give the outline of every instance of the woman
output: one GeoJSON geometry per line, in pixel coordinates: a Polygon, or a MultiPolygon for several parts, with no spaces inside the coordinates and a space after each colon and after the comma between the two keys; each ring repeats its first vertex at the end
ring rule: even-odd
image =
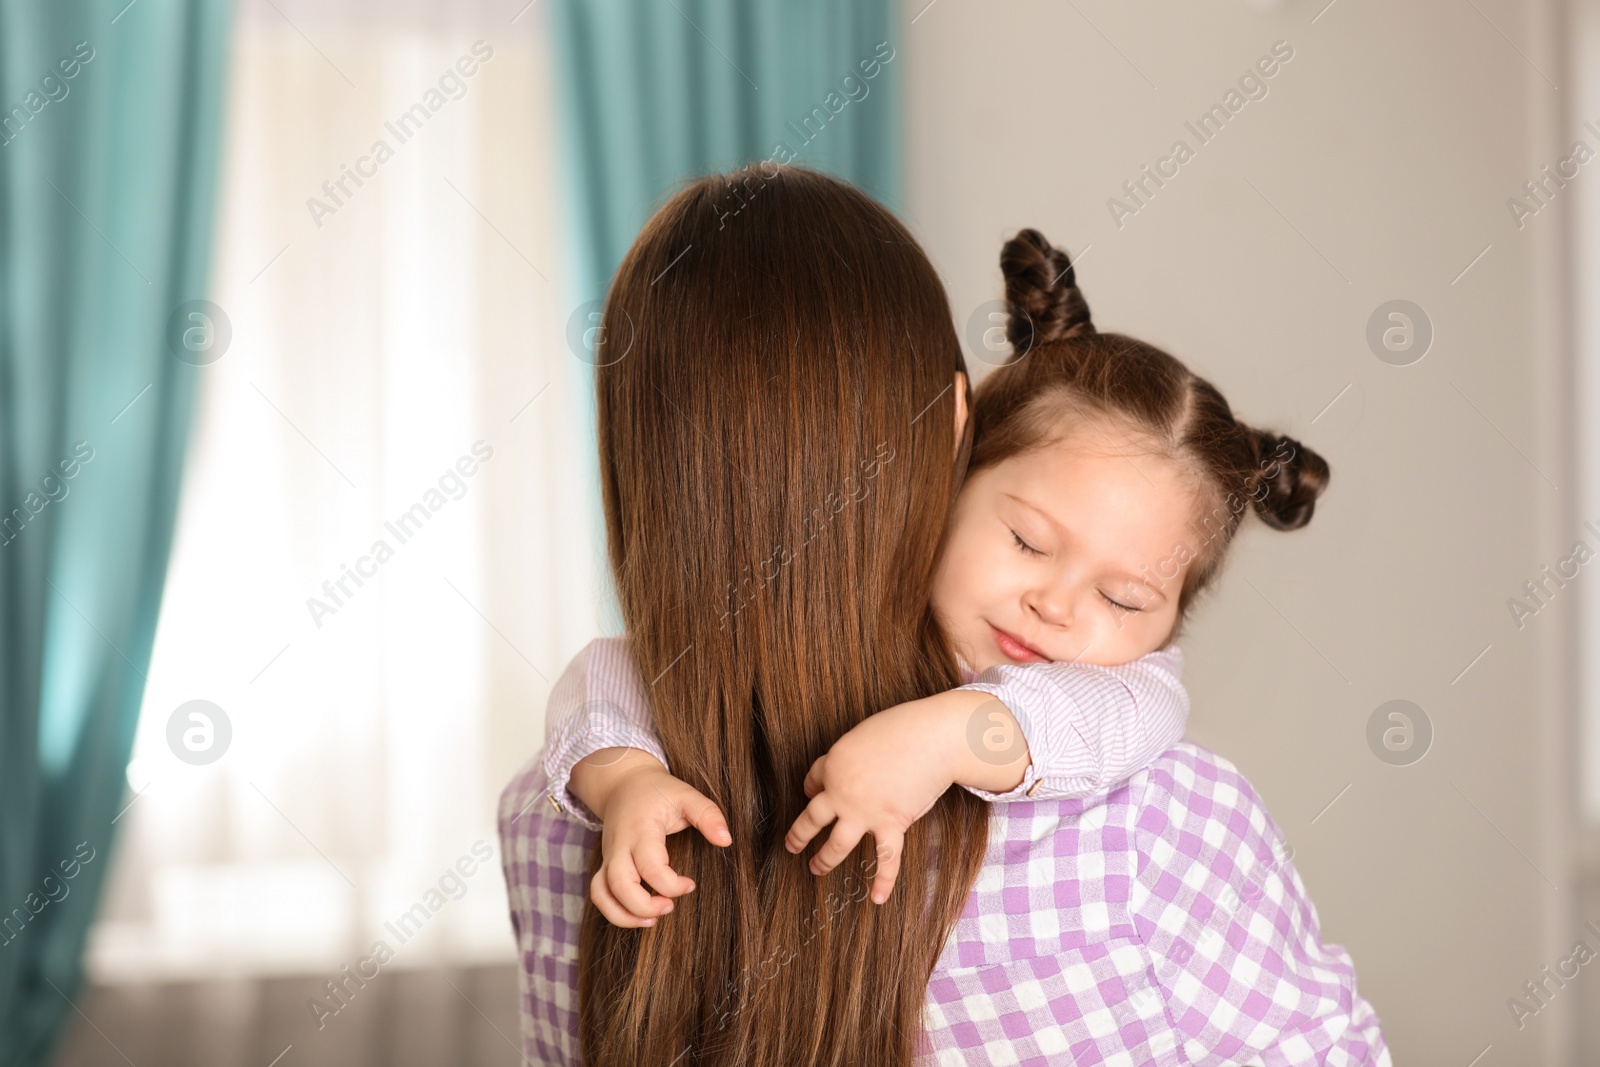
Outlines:
{"type": "Polygon", "coordinates": [[[952,687],[960,676],[927,601],[948,512],[968,459],[967,385],[945,298],[927,258],[890,214],[846,185],[806,171],[749,170],[692,184],[651,220],[621,267],[608,300],[606,342],[627,350],[597,359],[601,468],[610,557],[631,647],[672,770],[725,812],[734,843],[720,851],[692,833],[672,838],[671,865],[698,887],[648,933],[612,927],[584,902],[597,835],[547,805],[537,758],[503,794],[502,849],[523,965],[525,1051],[535,1063],[908,1065],[921,1053],[950,1062],[1234,1062],[1264,1054],[1285,1062],[1359,1062],[1384,1055],[1372,1011],[1356,995],[1347,957],[1317,941],[1315,919],[1275,827],[1231,765],[1193,746],[1178,746],[1123,789],[1090,800],[1016,803],[992,814],[971,794],[951,790],[905,836],[902,887],[881,906],[863,902],[874,858],[867,846],[822,879],[783,848],[784,832],[806,804],[801,782],[813,760],[871,711],[952,687]],[[752,209],[732,216],[718,204],[734,194],[752,209]],[[861,493],[863,468],[888,464],[861,493]]]}

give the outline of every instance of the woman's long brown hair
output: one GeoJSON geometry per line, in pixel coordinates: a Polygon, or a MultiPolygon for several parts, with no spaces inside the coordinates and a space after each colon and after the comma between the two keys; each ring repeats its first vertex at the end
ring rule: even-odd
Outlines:
{"type": "Polygon", "coordinates": [[[697,884],[654,929],[617,929],[586,904],[578,948],[581,1039],[585,1067],[667,1067],[673,1065],[908,1067],[918,1048],[927,980],[975,878],[986,846],[987,805],[964,791],[950,790],[905,836],[902,875],[885,905],[865,899],[875,859],[871,837],[827,877],[809,874],[807,856],[787,853],[782,837],[807,802],[801,785],[810,764],[847,730],[880,709],[960,684],[954,657],[928,608],[932,575],[969,442],[953,464],[954,374],[965,367],[938,275],[907,230],[883,208],[847,184],[814,172],[769,164],[700,180],[678,193],[645,225],[609,290],[596,362],[600,468],[610,564],[631,647],[672,772],[713,799],[726,814],[734,843],[719,850],[691,830],[669,839],[672,866],[697,884]]]}

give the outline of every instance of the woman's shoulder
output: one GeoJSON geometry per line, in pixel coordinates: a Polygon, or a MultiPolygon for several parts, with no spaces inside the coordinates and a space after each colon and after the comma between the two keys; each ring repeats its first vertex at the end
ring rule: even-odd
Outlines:
{"type": "Polygon", "coordinates": [[[1183,835],[1217,838],[1217,831],[1192,823],[1197,812],[1227,820],[1250,817],[1231,814],[1250,807],[1248,786],[1233,765],[1208,750],[1186,742],[1172,747],[1116,788],[1089,797],[1010,801],[991,804],[988,846],[969,899],[940,960],[941,974],[954,975],[969,969],[1013,964],[1018,959],[1100,951],[1095,946],[1136,943],[1135,904],[1151,853],[1174,854],[1179,846],[1152,839],[1151,830],[1183,826],[1183,835]]]}
{"type": "Polygon", "coordinates": [[[1156,867],[1183,866],[1192,861],[1217,862],[1222,854],[1243,866],[1281,863],[1285,850],[1280,832],[1251,783],[1231,761],[1203,746],[1185,741],[1171,747],[1116,788],[1089,798],[1016,802],[992,807],[990,864],[1007,864],[1041,848],[1081,853],[1087,848],[1101,855],[1119,853],[1128,858],[1130,875],[1156,867]],[[1067,845],[1047,843],[1063,837],[1067,845]]]}
{"type": "MultiPolygon", "coordinates": [[[[1263,810],[1260,797],[1235,764],[1214,751],[1184,740],[1166,750],[1115,788],[1092,797],[1031,802],[1014,802],[1005,808],[1049,818],[1062,816],[1117,820],[1116,812],[1130,812],[1191,810],[1202,816],[1220,819],[1263,810]]],[[[1136,814],[1132,821],[1142,822],[1136,814]]]]}
{"type": "Polygon", "coordinates": [[[1229,811],[1261,807],[1260,797],[1236,765],[1218,753],[1189,741],[1182,741],[1158,756],[1147,768],[1130,778],[1129,785],[1142,794],[1145,804],[1202,804],[1209,809],[1222,808],[1229,811]]]}
{"type": "MultiPolygon", "coordinates": [[[[976,923],[989,914],[1010,914],[1009,896],[1021,892],[1029,898],[1073,905],[1051,910],[1047,936],[1034,929],[1032,942],[1069,947],[1135,934],[1135,915],[1202,886],[1219,895],[1235,884],[1247,895],[1265,880],[1286,874],[1293,854],[1250,783],[1232,762],[1203,746],[1181,741],[1115,789],[1086,798],[1021,801],[991,805],[990,844],[965,917],[976,923]]],[[[975,926],[949,964],[992,962],[1002,954],[975,926]]],[[[1012,931],[1010,938],[1026,942],[1021,932],[1012,931]]]]}
{"type": "Polygon", "coordinates": [[[1190,855],[1212,851],[1222,842],[1247,843],[1258,853],[1281,836],[1257,791],[1234,763],[1214,751],[1185,740],[1167,750],[1107,797],[1108,802],[1120,807],[1131,832],[1129,845],[1149,858],[1151,843],[1159,839],[1174,842],[1190,855]]]}
{"type": "Polygon", "coordinates": [[[1294,851],[1249,780],[1230,760],[1202,746],[1184,742],[1165,752],[1128,784],[1129,845],[1137,855],[1138,882],[1158,899],[1180,891],[1177,882],[1192,887],[1205,883],[1224,892],[1261,893],[1263,885],[1288,885],[1294,851]]]}

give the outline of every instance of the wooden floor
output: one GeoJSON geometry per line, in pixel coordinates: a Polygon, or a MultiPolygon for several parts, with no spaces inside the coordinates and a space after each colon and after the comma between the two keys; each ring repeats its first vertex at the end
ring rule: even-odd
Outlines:
{"type": "Polygon", "coordinates": [[[290,1067],[509,1067],[525,1062],[519,1052],[516,970],[511,964],[481,968],[385,971],[352,994],[338,1013],[319,1018],[306,1002],[319,994],[329,975],[263,979],[230,979],[199,983],[93,986],[77,999],[70,1032],[53,1067],[290,1067]]]}

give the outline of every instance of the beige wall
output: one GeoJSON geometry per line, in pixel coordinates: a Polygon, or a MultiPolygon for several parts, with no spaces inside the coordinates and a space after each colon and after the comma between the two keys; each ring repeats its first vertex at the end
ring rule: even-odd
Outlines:
{"type": "MultiPolygon", "coordinates": [[[[1553,2],[1504,0],[1312,1],[1267,9],[1241,1],[1012,3],[907,0],[902,35],[907,80],[909,217],[947,281],[958,322],[1000,293],[997,254],[1003,239],[1027,224],[1085,257],[1078,276],[1100,325],[1159,342],[1217,384],[1243,418],[1287,432],[1329,459],[1333,482],[1308,529],[1285,535],[1252,523],[1185,644],[1194,708],[1190,736],[1233,759],[1253,781],[1291,844],[1328,938],[1349,948],[1400,1064],[1466,1064],[1492,1044],[1481,1064],[1567,1063],[1576,998],[1600,990],[1599,962],[1518,1031],[1505,1001],[1570,951],[1582,925],[1569,888],[1573,731],[1565,653],[1572,634],[1571,596],[1516,629],[1504,602],[1583,534],[1572,463],[1564,432],[1560,253],[1571,194],[1517,228],[1504,201],[1581,136],[1600,146],[1561,105],[1566,72],[1553,2]],[[1180,138],[1197,143],[1185,128],[1280,39],[1293,45],[1294,59],[1120,229],[1105,203],[1180,138]],[[1435,327],[1431,351],[1411,367],[1381,363],[1364,341],[1368,315],[1394,297],[1420,304],[1435,327]],[[1364,739],[1370,713],[1394,697],[1421,705],[1436,731],[1428,756],[1409,767],[1381,763],[1364,739]]],[[[1600,186],[1600,159],[1573,181],[1600,186]]]]}

